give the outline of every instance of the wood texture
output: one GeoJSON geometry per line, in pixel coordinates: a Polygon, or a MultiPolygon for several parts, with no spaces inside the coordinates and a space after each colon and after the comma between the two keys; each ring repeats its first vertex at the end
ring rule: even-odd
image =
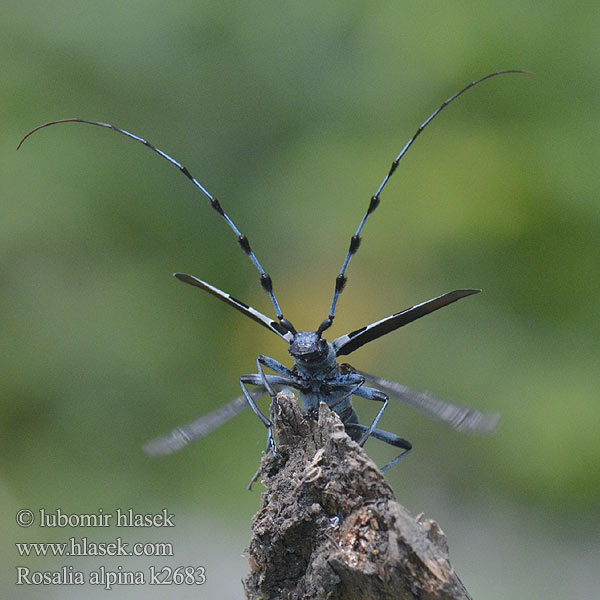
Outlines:
{"type": "Polygon", "coordinates": [[[415,519],[395,499],[393,491],[379,470],[360,447],[348,437],[337,415],[322,403],[316,415],[303,415],[293,395],[283,392],[278,395],[271,411],[278,443],[276,455],[268,454],[262,459],[261,478],[267,490],[262,495],[261,508],[253,520],[252,537],[248,551],[251,572],[243,582],[248,599],[292,600],[310,598],[356,600],[391,599],[410,600],[471,599],[450,564],[445,536],[436,523],[421,516],[415,519]]]}

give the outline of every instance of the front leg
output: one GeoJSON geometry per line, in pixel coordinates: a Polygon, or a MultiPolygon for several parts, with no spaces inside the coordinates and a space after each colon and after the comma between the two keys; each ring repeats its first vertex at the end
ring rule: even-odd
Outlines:
{"type": "Polygon", "coordinates": [[[275,397],[276,393],[270,384],[264,372],[263,365],[282,376],[297,381],[297,376],[288,368],[277,360],[260,354],[257,358],[257,365],[258,371],[263,381],[263,384],[271,397],[275,397]]]}
{"type": "Polygon", "coordinates": [[[365,378],[363,376],[355,374],[349,374],[340,377],[334,384],[334,387],[340,387],[353,386],[343,395],[336,399],[328,405],[330,409],[334,410],[338,407],[343,410],[351,397],[354,394],[362,387],[365,382],[365,378]]]}
{"type": "Polygon", "coordinates": [[[257,362],[259,373],[257,374],[245,375],[240,378],[240,384],[245,397],[254,412],[268,430],[267,452],[271,449],[276,453],[276,446],[273,436],[272,423],[268,417],[259,409],[246,386],[251,385],[261,386],[265,388],[272,397],[274,402],[276,401],[276,395],[275,388],[290,387],[302,390],[303,386],[296,376],[286,367],[277,361],[262,355],[258,357],[257,362]],[[263,362],[268,367],[283,373],[283,375],[275,375],[265,374],[262,366],[263,362]],[[291,378],[287,376],[289,374],[291,378]]]}
{"type": "Polygon", "coordinates": [[[264,425],[269,428],[271,427],[271,422],[259,409],[246,386],[247,385],[264,386],[266,390],[269,388],[274,391],[273,386],[280,387],[288,386],[298,388],[298,384],[295,380],[291,380],[286,377],[266,374],[265,375],[264,371],[260,374],[255,374],[245,375],[240,378],[241,387],[245,397],[254,412],[264,425]]]}
{"type": "Polygon", "coordinates": [[[354,392],[357,396],[371,400],[382,402],[382,406],[378,412],[370,426],[365,431],[358,443],[362,447],[369,437],[370,437],[389,402],[389,397],[384,393],[374,388],[363,386],[361,386],[354,392]]]}
{"type": "MultiPolygon", "coordinates": [[[[252,486],[258,479],[260,475],[261,467],[259,463],[259,466],[255,473],[251,479],[247,487],[248,491],[252,491],[252,486]]],[[[265,455],[269,453],[272,449],[275,454],[275,449],[272,437],[269,430],[269,433],[266,450],[265,451],[265,455]]]]}

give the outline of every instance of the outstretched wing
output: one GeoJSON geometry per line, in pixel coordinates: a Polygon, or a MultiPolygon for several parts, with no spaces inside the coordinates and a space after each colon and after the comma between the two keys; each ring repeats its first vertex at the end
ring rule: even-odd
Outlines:
{"type": "Polygon", "coordinates": [[[332,342],[337,356],[347,355],[363,345],[399,328],[413,321],[463,298],[481,291],[474,289],[464,289],[450,292],[389,316],[355,331],[340,337],[332,342]]]}
{"type": "Polygon", "coordinates": [[[184,282],[202,289],[223,301],[278,335],[290,344],[293,339],[293,335],[278,322],[266,316],[257,310],[232,297],[230,294],[226,293],[211,285],[191,275],[182,273],[174,273],[175,277],[184,282]]]}
{"type": "MultiPolygon", "coordinates": [[[[168,434],[154,439],[143,445],[144,452],[151,456],[167,455],[178,451],[190,443],[204,437],[250,406],[245,396],[241,395],[228,403],[190,423],[174,429],[168,434]]],[[[249,393],[255,401],[265,394],[265,386],[260,386],[249,393]]]]}
{"type": "Polygon", "coordinates": [[[417,391],[398,383],[349,367],[353,371],[363,376],[367,382],[383,392],[404,402],[417,410],[446,424],[461,432],[470,433],[491,434],[497,427],[501,417],[497,414],[486,414],[474,409],[458,406],[434,396],[428,392],[417,391]]]}

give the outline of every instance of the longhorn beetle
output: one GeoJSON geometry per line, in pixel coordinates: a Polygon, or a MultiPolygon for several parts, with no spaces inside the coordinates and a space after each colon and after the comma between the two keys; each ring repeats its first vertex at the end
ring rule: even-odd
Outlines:
{"type": "MultiPolygon", "coordinates": [[[[220,204],[184,166],[143,138],[107,123],[72,118],[45,123],[29,132],[20,142],[18,148],[33,133],[51,125],[72,122],[88,124],[110,129],[143,144],[175,166],[192,182],[209,201],[212,208],[225,220],[236,236],[239,245],[260,272],[260,284],[270,298],[276,313],[276,321],[195,276],[182,273],[173,274],[181,281],[200,288],[233,307],[280,337],[289,344],[289,351],[295,366],[290,369],[275,359],[262,355],[257,358],[257,373],[241,376],[240,381],[243,394],[215,411],[146,444],[144,448],[149,455],[169,454],[206,435],[249,406],[268,430],[267,451],[276,451],[271,422],[255,402],[267,392],[274,400],[278,390],[289,386],[298,391],[305,411],[312,412],[323,401],[340,416],[350,437],[362,447],[370,436],[401,449],[402,453],[382,468],[384,474],[412,449],[411,444],[399,435],[376,428],[391,395],[460,431],[487,433],[494,430],[498,422],[498,415],[486,415],[476,410],[456,406],[433,396],[337,362],[338,357],[347,355],[364,345],[443,307],[480,291],[476,289],[458,289],[421,303],[337,338],[329,343],[322,334],[333,325],[338,300],[346,284],[346,271],[361,242],[361,235],[367,220],[379,205],[382,192],[404,156],[421,133],[444,108],[469,89],[490,78],[509,73],[528,73],[520,70],[506,70],[493,73],[472,82],[449,98],[424,121],[395,158],[389,171],[370,200],[367,210],[350,242],[349,249],[336,280],[329,316],[313,332],[297,331],[281,310],[275,295],[271,278],[262,267],[249,242],[220,204]],[[369,427],[360,423],[351,401],[352,395],[382,403],[369,427]],[[275,374],[265,374],[266,367],[275,374]]],[[[248,487],[256,480],[256,474],[248,487]]]]}

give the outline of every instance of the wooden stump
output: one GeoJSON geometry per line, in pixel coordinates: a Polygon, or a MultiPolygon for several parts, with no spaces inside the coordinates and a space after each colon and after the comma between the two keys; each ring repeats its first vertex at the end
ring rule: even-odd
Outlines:
{"type": "Polygon", "coordinates": [[[271,411],[278,443],[276,455],[266,454],[261,465],[261,478],[266,489],[262,496],[261,508],[253,519],[252,536],[248,552],[251,572],[244,581],[247,597],[252,600],[341,599],[388,599],[411,600],[471,599],[450,565],[445,535],[434,521],[412,516],[395,499],[393,491],[377,467],[360,447],[348,437],[338,416],[322,402],[316,415],[303,415],[294,396],[284,391],[277,396],[271,411]]]}

